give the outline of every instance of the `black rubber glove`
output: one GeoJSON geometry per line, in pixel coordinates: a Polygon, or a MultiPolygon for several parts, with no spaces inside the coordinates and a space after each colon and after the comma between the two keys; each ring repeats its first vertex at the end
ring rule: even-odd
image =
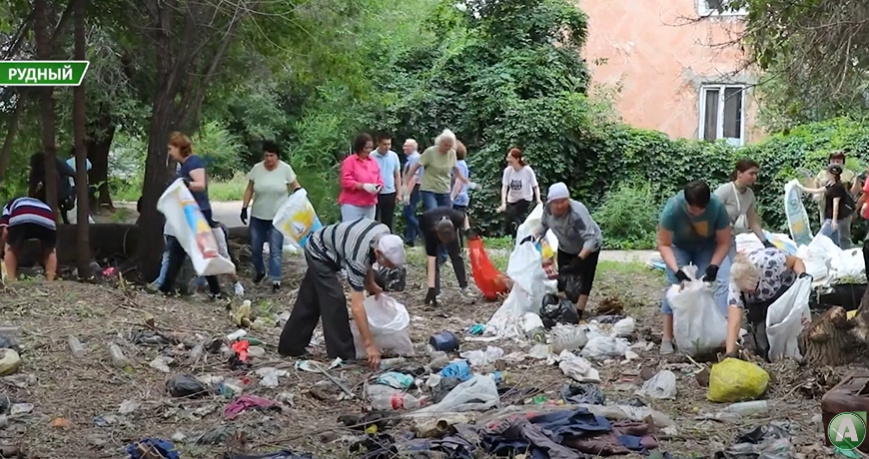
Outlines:
{"type": "Polygon", "coordinates": [[[763,243],[764,247],[767,248],[776,248],[775,245],[768,240],[764,240],[763,243]]]}
{"type": "Polygon", "coordinates": [[[686,273],[681,269],[679,269],[675,274],[676,281],[680,283],[685,282],[686,282],[690,280],[686,273]]]}
{"type": "Polygon", "coordinates": [[[291,194],[294,194],[299,191],[303,189],[302,187],[297,187],[299,188],[295,188],[291,194]]]}
{"type": "Polygon", "coordinates": [[[427,294],[425,298],[425,305],[437,306],[437,297],[436,290],[433,288],[429,288],[427,294]]]}
{"type": "Polygon", "coordinates": [[[719,266],[715,265],[710,265],[706,270],[704,275],[702,279],[705,282],[712,282],[716,280],[719,269],[719,266]]]}
{"type": "Polygon", "coordinates": [[[806,272],[802,272],[804,273],[800,273],[798,276],[799,279],[807,278],[811,280],[812,281],[814,280],[812,276],[808,273],[806,272]]]}
{"type": "Polygon", "coordinates": [[[242,209],[240,213],[240,219],[244,225],[248,225],[248,210],[246,207],[242,209]]]}
{"type": "Polygon", "coordinates": [[[529,235],[520,241],[520,245],[525,243],[533,241],[535,236],[533,235],[529,235]]]}
{"type": "Polygon", "coordinates": [[[189,189],[191,182],[192,182],[190,178],[184,177],[182,180],[185,186],[189,189]]]}

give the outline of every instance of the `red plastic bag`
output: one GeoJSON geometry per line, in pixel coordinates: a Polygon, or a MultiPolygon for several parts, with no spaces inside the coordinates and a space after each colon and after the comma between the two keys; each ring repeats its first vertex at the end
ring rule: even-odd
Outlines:
{"type": "Polygon", "coordinates": [[[485,298],[490,301],[497,299],[499,295],[506,294],[509,289],[509,279],[492,264],[488,257],[483,244],[482,238],[477,237],[467,240],[471,263],[473,279],[485,298]]]}

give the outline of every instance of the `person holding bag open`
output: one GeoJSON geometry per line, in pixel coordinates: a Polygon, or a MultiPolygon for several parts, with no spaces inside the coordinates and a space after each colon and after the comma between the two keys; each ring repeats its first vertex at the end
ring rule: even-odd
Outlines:
{"type": "Polygon", "coordinates": [[[756,212],[757,202],[756,196],[751,188],[756,182],[760,164],[750,159],[741,159],[736,162],[731,181],[721,185],[715,190],[714,194],[724,206],[731,226],[732,234],[729,256],[731,263],[737,254],[736,235],[752,232],[756,235],[766,248],[774,248],[773,244],[767,240],[756,212]]]}

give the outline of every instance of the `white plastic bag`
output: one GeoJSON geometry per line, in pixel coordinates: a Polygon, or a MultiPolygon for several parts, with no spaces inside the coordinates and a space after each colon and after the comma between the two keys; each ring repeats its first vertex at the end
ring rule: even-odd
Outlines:
{"type": "Polygon", "coordinates": [[[578,382],[590,382],[597,383],[601,382],[599,372],[587,360],[582,357],[576,355],[569,351],[564,350],[556,357],[559,363],[559,367],[566,376],[568,376],[578,382]]]}
{"type": "Polygon", "coordinates": [[[677,392],[677,382],[675,374],[668,370],[663,370],[656,374],[650,379],[644,382],[641,388],[634,393],[637,395],[654,399],[675,399],[677,392]]]}
{"type": "MultiPolygon", "coordinates": [[[[413,345],[408,332],[410,321],[409,315],[405,307],[389,296],[381,294],[379,299],[374,296],[370,296],[365,299],[364,305],[373,341],[379,350],[391,350],[400,355],[410,355],[414,353],[413,345]]],[[[355,322],[351,322],[351,331],[354,337],[354,341],[358,358],[362,358],[367,356],[364,343],[355,322]]]]}
{"type": "Polygon", "coordinates": [[[677,284],[670,287],[666,294],[673,313],[675,342],[679,350],[690,356],[712,351],[725,345],[727,334],[727,321],[718,308],[709,287],[703,281],[695,279],[696,267],[689,266],[682,269],[689,278],[683,289],[677,284]]]}
{"type": "Polygon", "coordinates": [[[212,229],[202,214],[198,205],[190,192],[181,179],[177,180],[169,186],[158,201],[157,208],[165,217],[174,235],[189,256],[191,262],[194,269],[199,276],[217,275],[235,273],[235,267],[231,260],[220,255],[218,244],[213,234],[212,229]]]}
{"type": "Polygon", "coordinates": [[[805,277],[797,280],[784,294],[768,308],[766,320],[766,332],[770,348],[769,353],[770,360],[775,361],[787,357],[799,360],[802,358],[798,346],[797,338],[800,333],[811,321],[811,315],[808,301],[812,291],[811,281],[805,277]]]}
{"type": "Polygon", "coordinates": [[[304,247],[311,233],[323,227],[313,207],[308,199],[306,190],[300,189],[289,196],[289,197],[280,208],[273,219],[273,224],[283,235],[285,239],[285,244],[300,249],[304,247]]]}
{"type": "Polygon", "coordinates": [[[634,332],[635,328],[635,320],[631,317],[627,317],[620,320],[613,325],[613,333],[618,337],[628,337],[634,332]]]}
{"type": "Polygon", "coordinates": [[[555,282],[549,280],[542,266],[542,256],[535,248],[533,242],[527,242],[523,244],[518,244],[511,254],[506,274],[513,280],[513,285],[507,298],[502,305],[493,315],[486,327],[486,333],[504,338],[522,336],[523,316],[527,313],[532,312],[536,314],[540,307],[544,295],[550,290],[554,291],[557,286],[555,282]]]}
{"type": "Polygon", "coordinates": [[[447,412],[485,411],[498,405],[500,400],[496,383],[492,375],[476,375],[467,381],[461,383],[449,392],[439,403],[418,410],[412,414],[447,412]]]}
{"type": "Polygon", "coordinates": [[[811,231],[810,220],[802,202],[802,196],[798,180],[792,180],[784,186],[784,201],[785,211],[791,238],[797,245],[806,245],[810,243],[813,236],[811,231]]]}

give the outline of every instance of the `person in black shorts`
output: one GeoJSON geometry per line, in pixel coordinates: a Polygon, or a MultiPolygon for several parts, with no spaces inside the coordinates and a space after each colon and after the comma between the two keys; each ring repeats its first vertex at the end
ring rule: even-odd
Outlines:
{"type": "Polygon", "coordinates": [[[50,281],[55,279],[57,266],[56,247],[56,224],[53,213],[48,205],[38,199],[30,197],[21,197],[9,201],[3,208],[0,217],[0,237],[2,241],[3,257],[8,277],[13,280],[17,278],[18,255],[29,240],[34,239],[39,241],[44,255],[45,278],[50,281]]]}
{"type": "Polygon", "coordinates": [[[442,263],[437,260],[438,254],[442,247],[446,249],[450,259],[463,295],[467,293],[468,284],[467,275],[458,238],[460,227],[467,235],[470,231],[467,217],[463,212],[447,207],[437,207],[425,212],[419,220],[419,227],[425,243],[425,250],[427,257],[427,280],[428,290],[425,300],[426,305],[437,306],[437,297],[440,292],[440,267],[442,263]]]}

